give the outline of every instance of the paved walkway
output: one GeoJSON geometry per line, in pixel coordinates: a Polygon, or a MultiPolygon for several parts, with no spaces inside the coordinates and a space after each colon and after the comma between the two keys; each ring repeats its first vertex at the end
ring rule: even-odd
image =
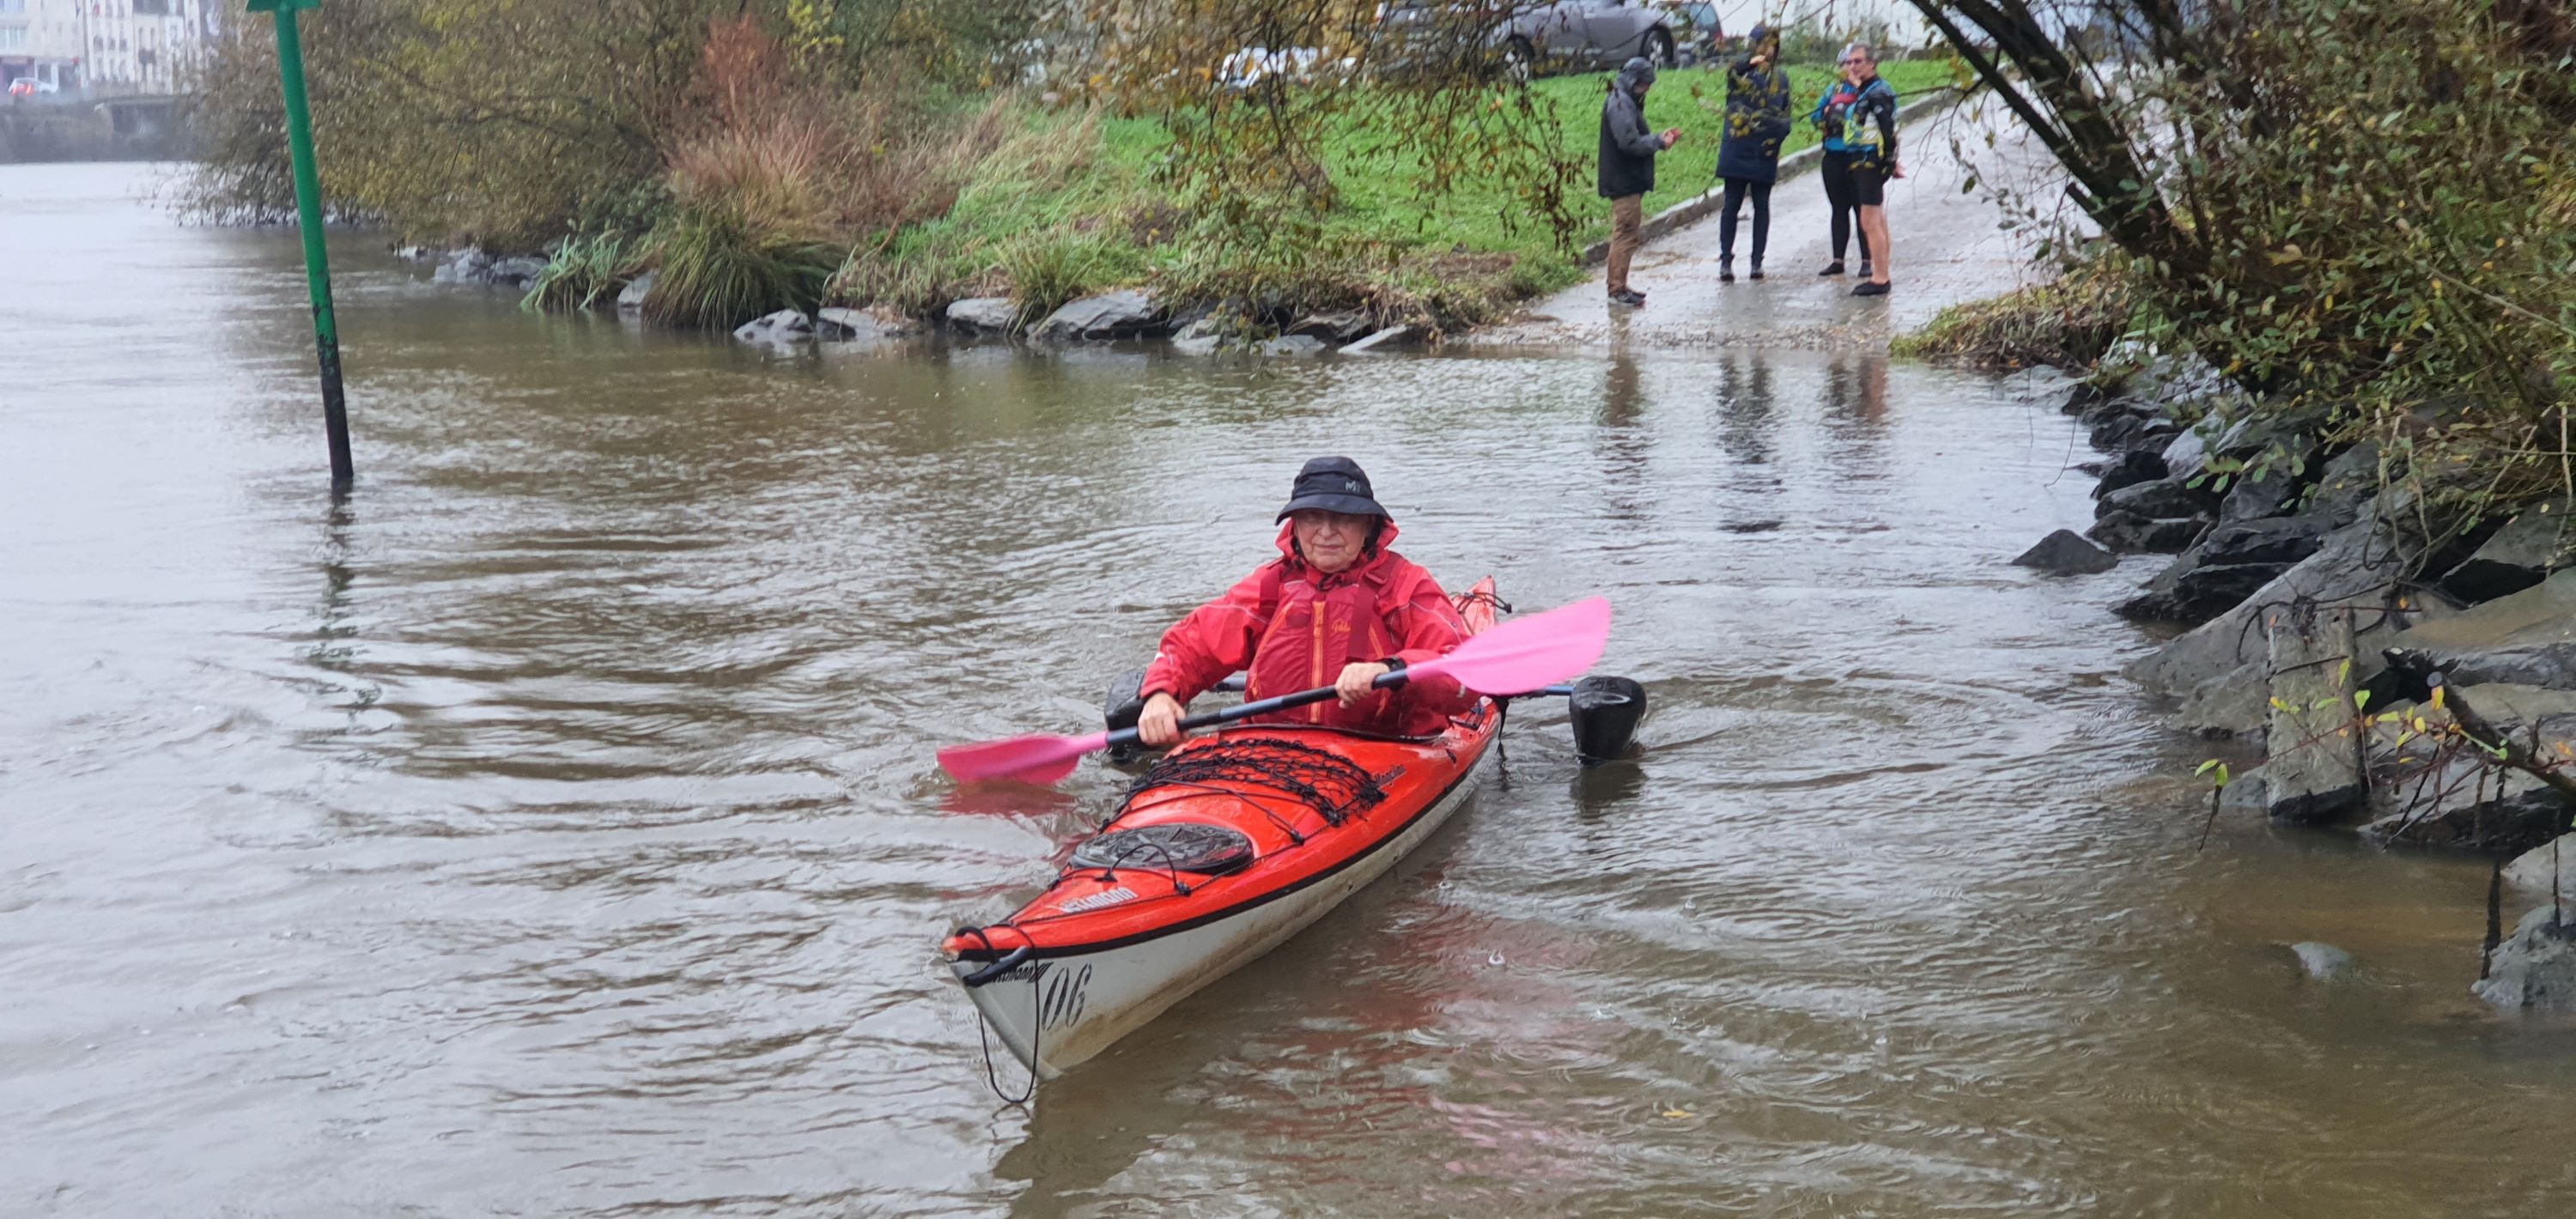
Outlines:
{"type": "MultiPolygon", "coordinates": [[[[1469,344],[1512,346],[1797,347],[1839,350],[1884,350],[1890,335],[1920,326],[1946,305],[2005,293],[2031,278],[2034,234],[2002,228],[2007,214],[1980,190],[1962,191],[1969,171],[1953,148],[1955,136],[1983,175],[2005,174],[2022,183],[2054,181],[2054,168],[2045,151],[2011,126],[1992,149],[1971,106],[1926,115],[1903,131],[1908,177],[1887,186],[1888,215],[1897,257],[1890,297],[1854,298],[1848,294],[1859,278],[1819,278],[1829,252],[1829,214],[1820,176],[1811,170],[1775,187],[1766,281],[1744,280],[1750,245],[1750,204],[1739,225],[1735,284],[1717,280],[1720,229],[1716,214],[1646,246],[1634,261],[1630,285],[1650,295],[1649,306],[1634,310],[1607,304],[1604,273],[1597,269],[1587,282],[1533,303],[1523,316],[1465,337],[1469,344]]],[[[2043,186],[2034,196],[2054,202],[2055,188],[2043,186]]],[[[1849,263],[1857,271],[1857,241],[1849,263]]]]}

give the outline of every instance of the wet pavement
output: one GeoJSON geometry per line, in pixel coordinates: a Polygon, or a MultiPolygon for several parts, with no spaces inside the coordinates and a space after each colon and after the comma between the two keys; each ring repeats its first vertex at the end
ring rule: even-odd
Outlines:
{"type": "Polygon", "coordinates": [[[2013,215],[1984,189],[1963,190],[1973,173],[1981,184],[2012,182],[2027,196],[2048,202],[2055,176],[2044,150],[1973,103],[1925,114],[1902,128],[1900,142],[1908,177],[1887,184],[1887,209],[1896,255],[1891,296],[1855,299],[1859,256],[1856,238],[1847,256],[1848,277],[1822,278],[1815,273],[1830,260],[1830,214],[1820,176],[1812,170],[1781,182],[1774,188],[1766,280],[1749,281],[1751,207],[1745,204],[1738,228],[1734,284],[1718,280],[1721,227],[1716,214],[1644,246],[1631,269],[1631,286],[1649,295],[1647,307],[1633,309],[1608,303],[1603,273],[1532,304],[1522,318],[1469,335],[1471,345],[1500,347],[1787,348],[1840,351],[1884,351],[1891,337],[1920,326],[1948,305],[1995,295],[2032,279],[2033,225],[2004,227],[2013,215]]]}

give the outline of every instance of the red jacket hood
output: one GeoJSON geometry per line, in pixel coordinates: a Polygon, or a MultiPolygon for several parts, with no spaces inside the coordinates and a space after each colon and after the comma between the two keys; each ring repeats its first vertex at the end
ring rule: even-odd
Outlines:
{"type": "MultiPolygon", "coordinates": [[[[1392,544],[1400,532],[1392,519],[1387,519],[1380,531],[1375,546],[1358,562],[1340,574],[1375,582],[1383,576],[1381,570],[1392,556],[1392,544]]],[[[1312,568],[1296,551],[1293,534],[1294,521],[1282,521],[1275,543],[1282,556],[1283,563],[1292,570],[1312,572],[1312,568]]]]}

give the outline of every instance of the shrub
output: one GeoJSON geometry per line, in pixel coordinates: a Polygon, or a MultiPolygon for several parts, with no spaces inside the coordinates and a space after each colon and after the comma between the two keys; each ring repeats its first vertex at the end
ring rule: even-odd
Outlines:
{"type": "Polygon", "coordinates": [[[2044,364],[2075,371],[2102,357],[2129,327],[2134,306],[2133,285],[2098,262],[2088,262],[2051,281],[2028,286],[1999,297],[1946,307],[1919,331],[1899,337],[1890,347],[1895,354],[1989,368],[2018,368],[2044,364]]]}
{"type": "Polygon", "coordinates": [[[1010,293],[1019,310],[1023,325],[1036,320],[1067,303],[1135,271],[1137,260],[1105,239],[1077,233],[1040,234],[1008,249],[1001,263],[1011,283],[1010,293]]]}
{"type": "Polygon", "coordinates": [[[1059,241],[1088,236],[1120,277],[1141,273],[1148,256],[1132,229],[1114,221],[1131,185],[1129,172],[1103,144],[1098,116],[1086,114],[1069,123],[1052,117],[1032,119],[1026,108],[1007,97],[997,97],[980,113],[956,125],[911,132],[908,151],[892,147],[860,168],[879,196],[910,195],[911,214],[890,217],[879,207],[876,224],[859,223],[850,259],[835,278],[830,294],[837,301],[925,314],[963,296],[1012,292],[1008,262],[1040,256],[1027,232],[1040,229],[1059,241]]]}
{"type": "Polygon", "coordinates": [[[1183,255],[1167,268],[1163,278],[1170,292],[1182,298],[1231,301],[1259,320],[1282,324],[1304,313],[1372,306],[1373,282],[1392,267],[1393,259],[1381,244],[1344,233],[1273,230],[1267,233],[1243,230],[1218,218],[1201,222],[1187,242],[1183,255]]]}
{"type": "Polygon", "coordinates": [[[2012,98],[2068,172],[2062,191],[2106,237],[2105,268],[2134,285],[2133,333],[2159,350],[2190,349],[2264,397],[2261,410],[2311,414],[2333,406],[2345,439],[2373,438],[2421,478],[2444,471],[2430,495],[2470,501],[2472,513],[2576,485],[2568,452],[2576,374],[2576,234],[2566,222],[2576,194],[2576,21],[2547,0],[2423,0],[2368,5],[2338,0],[2271,0],[2259,5],[2075,5],[2068,1],[2033,6],[1921,4],[1993,90],[2012,98]]]}
{"type": "Polygon", "coordinates": [[[602,297],[622,287],[628,280],[626,269],[629,263],[626,240],[615,233],[568,237],[557,245],[521,305],[531,311],[577,311],[593,307],[602,297]]]}
{"type": "MultiPolygon", "coordinates": [[[[661,170],[661,145],[674,129],[708,17],[731,0],[628,0],[613,6],[540,0],[489,0],[465,6],[442,0],[335,0],[303,16],[308,82],[320,152],[320,183],[333,214],[382,220],[408,236],[437,240],[461,233],[501,249],[533,249],[565,231],[599,199],[642,188],[661,170]]],[[[197,215],[224,221],[291,215],[294,206],[274,48],[265,23],[227,22],[192,81],[192,128],[200,153],[180,202],[197,215]]]]}
{"type": "Polygon", "coordinates": [[[709,30],[695,87],[707,103],[707,119],[669,156],[668,183],[677,207],[649,239],[649,255],[658,271],[643,308],[651,318],[676,324],[728,328],[780,308],[814,309],[845,254],[835,189],[854,153],[847,131],[832,120],[826,99],[784,62],[776,45],[747,17],[715,23],[709,30]]]}
{"type": "Polygon", "coordinates": [[[811,234],[778,227],[734,201],[713,199],[685,203],[654,235],[650,245],[657,272],[642,307],[647,317],[677,325],[729,328],[783,307],[810,311],[820,305],[825,286],[844,258],[842,249],[811,234]]]}

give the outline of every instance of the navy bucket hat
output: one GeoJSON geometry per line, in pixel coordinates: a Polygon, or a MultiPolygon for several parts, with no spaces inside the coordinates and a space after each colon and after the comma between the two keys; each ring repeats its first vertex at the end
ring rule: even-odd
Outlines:
{"type": "Polygon", "coordinates": [[[1316,457],[1305,464],[1294,481],[1291,498],[1273,521],[1283,520],[1299,510],[1317,509],[1353,515],[1366,515],[1391,520],[1391,515],[1375,500],[1369,479],[1359,465],[1348,457],[1316,457]]]}

